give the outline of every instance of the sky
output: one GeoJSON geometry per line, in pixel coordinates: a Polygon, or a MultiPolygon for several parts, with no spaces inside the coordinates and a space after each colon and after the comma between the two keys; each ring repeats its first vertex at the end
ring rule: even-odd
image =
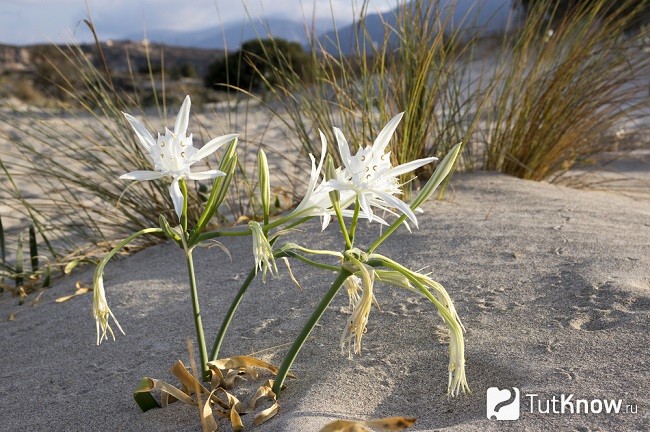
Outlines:
{"type": "MultiPolygon", "coordinates": [[[[349,23],[358,9],[360,0],[85,0],[10,0],[0,0],[0,43],[20,45],[48,42],[83,42],[91,40],[91,36],[82,20],[88,17],[86,10],[87,5],[101,40],[114,39],[138,33],[146,29],[167,29],[173,31],[193,31],[218,26],[222,23],[239,22],[246,19],[247,15],[254,17],[260,16],[289,18],[301,22],[314,18],[329,19],[333,16],[339,23],[349,23]]],[[[369,12],[387,11],[396,7],[398,0],[370,0],[369,12]]]]}

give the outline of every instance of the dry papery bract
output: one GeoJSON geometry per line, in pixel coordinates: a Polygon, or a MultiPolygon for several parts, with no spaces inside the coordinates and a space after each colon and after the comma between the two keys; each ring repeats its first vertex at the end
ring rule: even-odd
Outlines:
{"type": "Polygon", "coordinates": [[[416,421],[416,418],[406,417],[392,417],[388,418],[384,418],[361,421],[351,420],[336,420],[324,426],[319,432],[365,432],[370,430],[389,431],[398,431],[406,429],[414,425],[416,421]]]}
{"type": "MultiPolygon", "coordinates": [[[[270,419],[278,413],[280,407],[272,390],[273,380],[267,380],[259,386],[246,405],[233,393],[239,380],[252,381],[263,379],[257,369],[261,369],[274,374],[278,371],[277,367],[254,357],[246,356],[236,356],[210,362],[212,377],[210,388],[205,387],[185,366],[180,360],[173,365],[170,371],[181,383],[179,388],[164,381],[147,377],[143,378],[134,393],[134,397],[143,411],[159,407],[163,408],[172,402],[180,401],[191,406],[199,405],[202,426],[204,431],[215,431],[219,427],[215,416],[230,421],[233,432],[245,429],[241,416],[256,412],[252,426],[258,426],[270,419]],[[263,400],[267,401],[266,408],[260,410],[258,406],[263,400]],[[160,403],[151,393],[155,391],[160,394],[160,403]],[[203,404],[201,396],[207,400],[203,404]]],[[[347,432],[375,430],[386,431],[397,431],[406,429],[414,425],[416,420],[409,417],[392,417],[367,420],[336,420],[324,426],[320,432],[347,432]]]]}
{"type": "Polygon", "coordinates": [[[208,388],[191,373],[180,360],[173,365],[170,371],[181,383],[180,388],[163,381],[147,377],[143,378],[134,393],[134,398],[143,411],[158,407],[164,407],[179,400],[189,405],[198,406],[203,396],[206,400],[201,406],[201,421],[205,430],[214,431],[218,425],[215,416],[229,420],[235,432],[243,429],[242,415],[254,413],[253,425],[257,426],[272,418],[278,411],[280,407],[272,390],[273,380],[265,379],[258,369],[274,375],[279,371],[277,367],[254,357],[246,356],[237,356],[209,362],[211,380],[208,388]],[[250,390],[253,381],[262,381],[262,384],[255,389],[246,405],[239,398],[247,395],[235,395],[235,390],[250,390]],[[160,403],[153,396],[152,391],[158,391],[160,395],[160,403]],[[236,385],[238,382],[250,384],[244,387],[236,385]],[[266,406],[262,410],[259,406],[266,406]]]}

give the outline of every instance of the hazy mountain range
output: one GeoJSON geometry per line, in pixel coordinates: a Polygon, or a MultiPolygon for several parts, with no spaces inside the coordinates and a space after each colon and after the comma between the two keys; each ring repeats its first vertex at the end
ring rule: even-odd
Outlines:
{"type": "MultiPolygon", "coordinates": [[[[335,40],[332,19],[319,20],[313,23],[308,23],[308,30],[304,23],[281,18],[268,18],[263,20],[228,23],[223,25],[190,32],[177,32],[161,29],[147,31],[146,38],[151,42],[187,47],[236,50],[242,42],[260,37],[265,38],[270,35],[299,43],[308,46],[308,33],[315,34],[324,44],[326,48],[333,49],[327,41],[335,40]]],[[[443,20],[448,17],[450,27],[484,35],[503,31],[512,13],[511,0],[440,0],[438,4],[443,20]]],[[[381,42],[384,37],[385,24],[395,24],[399,8],[388,12],[371,14],[366,15],[365,26],[373,42],[381,42]]],[[[344,51],[355,44],[356,27],[354,23],[337,23],[338,38],[344,51]]],[[[145,36],[140,33],[125,35],[124,39],[139,40],[145,36]]]]}

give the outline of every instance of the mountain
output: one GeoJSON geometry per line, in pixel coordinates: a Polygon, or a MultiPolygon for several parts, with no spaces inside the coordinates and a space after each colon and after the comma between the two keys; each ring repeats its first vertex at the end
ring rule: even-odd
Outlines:
{"type": "MultiPolygon", "coordinates": [[[[307,45],[307,40],[305,24],[300,22],[279,18],[267,18],[262,20],[228,23],[221,27],[214,27],[188,32],[175,32],[161,29],[147,31],[146,38],[151,42],[184,47],[191,47],[211,49],[223,49],[236,50],[243,42],[260,37],[265,38],[269,35],[307,45]]],[[[322,20],[314,22],[314,30],[316,34],[329,30],[331,26],[331,20],[322,20]]],[[[124,39],[139,40],[144,39],[144,33],[126,35],[124,39]]]]}
{"type": "MultiPolygon", "coordinates": [[[[309,43],[304,23],[282,18],[265,18],[258,20],[227,23],[220,27],[219,26],[188,32],[176,32],[163,29],[148,30],[146,37],[150,42],[183,47],[236,50],[243,42],[260,37],[265,38],[270,35],[299,43],[306,47],[309,43]]],[[[470,36],[476,35],[483,36],[501,32],[505,29],[512,13],[511,0],[416,0],[425,4],[429,1],[436,2],[441,12],[442,20],[448,20],[450,26],[445,30],[460,29],[470,36]]],[[[384,41],[386,24],[394,26],[401,7],[411,7],[407,5],[382,13],[368,14],[365,19],[365,30],[373,43],[380,44],[384,41]]],[[[321,19],[314,22],[312,30],[318,37],[326,51],[333,52],[339,51],[335,44],[336,36],[331,19],[321,19]]],[[[345,54],[352,52],[352,48],[355,44],[358,24],[338,23],[338,39],[345,54]]],[[[144,39],[143,32],[126,35],[123,39],[138,40],[144,39]]]]}
{"type": "MultiPolygon", "coordinates": [[[[427,1],[432,1],[438,3],[440,21],[447,23],[446,32],[459,31],[462,37],[467,38],[476,36],[481,37],[502,33],[508,28],[517,16],[517,11],[513,10],[511,0],[424,0],[422,10],[426,9],[427,1]]],[[[357,23],[353,23],[347,26],[338,28],[336,33],[332,30],[319,36],[323,49],[331,53],[338,53],[340,47],[345,55],[355,51],[354,47],[365,39],[366,43],[381,45],[386,37],[385,29],[397,26],[397,17],[403,7],[411,7],[413,3],[382,13],[368,14],[361,26],[357,23]],[[360,28],[365,33],[365,37],[361,36],[360,28]],[[338,46],[336,41],[338,36],[338,46]]],[[[395,40],[394,36],[389,36],[389,40],[395,40]]]]}

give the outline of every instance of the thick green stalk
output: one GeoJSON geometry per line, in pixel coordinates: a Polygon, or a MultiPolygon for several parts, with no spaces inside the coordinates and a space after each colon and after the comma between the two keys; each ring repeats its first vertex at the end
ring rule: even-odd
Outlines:
{"type": "Polygon", "coordinates": [[[186,248],[185,252],[188,271],[193,310],[193,315],[200,352],[202,376],[204,381],[208,381],[210,379],[208,367],[207,368],[208,358],[203,329],[199,302],[194,268],[192,254],[192,250],[186,248]]]}
{"type": "Polygon", "coordinates": [[[332,202],[340,227],[343,236],[346,244],[346,250],[351,249],[352,247],[352,242],[349,234],[346,227],[345,222],[343,218],[339,203],[337,202],[332,202]]]}
{"type": "MultiPolygon", "coordinates": [[[[338,272],[340,270],[340,266],[334,266],[322,263],[317,262],[309,259],[295,252],[291,251],[283,251],[283,254],[289,257],[295,258],[301,261],[314,267],[326,270],[338,272]]],[[[278,257],[280,256],[275,256],[278,257]]]]}
{"type": "Polygon", "coordinates": [[[358,221],[358,218],[360,210],[360,206],[358,196],[356,199],[355,207],[352,220],[351,223],[351,227],[349,231],[350,240],[353,246],[354,242],[355,234],[358,221]]]}
{"type": "Polygon", "coordinates": [[[236,296],[233,300],[227,313],[220,327],[211,352],[210,357],[211,360],[217,360],[225,335],[237,308],[249,286],[256,276],[256,269],[253,268],[241,286],[236,296]]]}
{"type": "Polygon", "coordinates": [[[309,335],[331,302],[342,286],[344,282],[352,273],[343,267],[328,291],[312,314],[300,333],[293,343],[285,357],[281,365],[278,373],[274,381],[273,391],[277,397],[279,397],[284,381],[295,359],[309,335]]]}
{"type": "Polygon", "coordinates": [[[404,215],[402,215],[389,226],[377,240],[369,247],[367,252],[370,254],[382,243],[408,218],[404,215]]]}
{"type": "MultiPolygon", "coordinates": [[[[240,236],[246,236],[251,235],[251,230],[249,229],[238,231],[216,231],[208,232],[198,235],[194,241],[189,244],[199,244],[204,241],[219,237],[240,236]]],[[[282,218],[262,226],[262,230],[266,232],[283,224],[294,218],[282,218]]],[[[290,229],[307,221],[313,217],[305,217],[295,221],[283,229],[290,229]]]]}

